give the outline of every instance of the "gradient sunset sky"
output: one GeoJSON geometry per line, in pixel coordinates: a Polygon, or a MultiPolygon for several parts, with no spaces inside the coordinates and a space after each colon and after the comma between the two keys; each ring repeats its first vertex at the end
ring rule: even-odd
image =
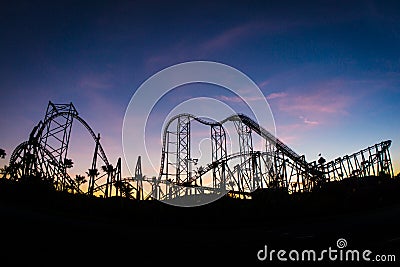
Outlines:
{"type": "MultiPolygon", "coordinates": [[[[234,67],[249,76],[259,87],[267,99],[275,119],[277,136],[297,152],[305,155],[308,161],[317,160],[319,152],[328,160],[354,152],[388,139],[392,140],[391,153],[396,175],[400,170],[400,1],[118,1],[3,1],[0,6],[0,87],[2,108],[0,118],[0,147],[6,149],[7,159],[0,159],[0,165],[8,164],[9,156],[18,144],[28,139],[30,131],[44,116],[48,102],[61,103],[73,103],[81,115],[94,131],[102,133],[101,143],[111,163],[122,157],[122,124],[126,108],[136,89],[152,75],[174,64],[196,60],[216,61],[234,67]]],[[[74,125],[71,141],[71,157],[83,171],[89,168],[94,147],[84,130],[74,125]]],[[[143,166],[144,172],[149,171],[149,166],[143,166]]]]}

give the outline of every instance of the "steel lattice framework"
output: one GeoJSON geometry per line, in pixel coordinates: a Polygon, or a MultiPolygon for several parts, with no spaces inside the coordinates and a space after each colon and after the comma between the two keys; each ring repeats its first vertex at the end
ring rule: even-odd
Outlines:
{"type": "MultiPolygon", "coordinates": [[[[100,134],[96,135],[88,124],[79,116],[77,111],[72,103],[66,104],[55,104],[49,101],[44,120],[39,122],[34,128],[29,136],[29,140],[22,143],[15,148],[11,155],[9,164],[5,176],[13,180],[18,180],[24,177],[35,176],[52,183],[56,190],[78,192],[83,193],[76,181],[70,177],[67,171],[68,165],[72,163],[67,157],[70,137],[73,121],[77,121],[85,127],[93,139],[95,144],[95,150],[93,158],[93,163],[89,171],[89,181],[88,194],[93,194],[97,192],[101,195],[108,196],[112,195],[111,185],[121,177],[120,159],[115,168],[110,164],[100,143],[100,134]],[[99,157],[103,163],[103,169],[105,173],[102,176],[97,169],[97,157],[99,157]],[[106,186],[97,183],[103,176],[107,176],[107,181],[106,186]]],[[[114,189],[118,194],[118,188],[114,189]]]]}
{"type": "Polygon", "coordinates": [[[341,180],[346,178],[385,175],[393,177],[393,169],[389,150],[392,141],[387,140],[359,151],[351,155],[347,155],[328,162],[307,162],[304,155],[299,155],[252,119],[244,114],[235,114],[219,122],[206,120],[186,113],[172,117],[166,124],[163,135],[159,176],[150,178],[143,175],[140,155],[137,160],[134,177],[121,178],[121,159],[119,158],[115,167],[109,163],[100,141],[100,134],[95,134],[91,128],[79,115],[73,104],[55,104],[49,101],[44,120],[39,122],[32,131],[28,140],[17,146],[12,153],[4,177],[14,180],[19,180],[24,177],[35,176],[50,182],[56,190],[76,192],[106,197],[119,196],[140,200],[151,199],[174,199],[192,195],[223,194],[230,192],[233,196],[248,197],[257,189],[279,189],[289,193],[298,192],[309,192],[327,182],[341,180]],[[71,163],[68,157],[68,150],[73,121],[77,121],[86,128],[93,140],[94,148],[92,163],[88,171],[88,185],[86,193],[81,190],[78,182],[70,177],[66,170],[71,163]],[[209,127],[210,151],[210,162],[197,167],[197,159],[192,158],[192,127],[194,123],[209,127]],[[226,127],[233,124],[239,151],[227,151],[227,134],[226,127]],[[254,143],[255,138],[260,138],[263,142],[262,149],[256,149],[254,143]],[[144,193],[145,183],[151,188],[150,192],[144,193]],[[98,161],[102,161],[103,165],[99,173],[98,161]]]}
{"type": "Polygon", "coordinates": [[[170,119],[164,130],[160,170],[158,178],[145,180],[152,184],[152,191],[146,198],[172,199],[194,194],[224,194],[228,192],[244,196],[248,195],[258,188],[267,189],[280,189],[289,193],[298,192],[309,192],[326,182],[352,177],[362,177],[370,175],[379,175],[383,173],[393,177],[393,170],[389,150],[391,144],[390,140],[379,143],[351,155],[347,155],[330,162],[307,162],[304,155],[299,155],[277,138],[246,115],[238,114],[231,116],[220,122],[211,122],[189,114],[180,114],[170,119]],[[188,163],[191,159],[190,140],[190,124],[196,122],[210,127],[211,153],[212,162],[204,166],[198,167],[196,171],[191,171],[188,163]],[[233,123],[238,137],[239,151],[228,155],[226,148],[226,137],[224,127],[226,123],[233,123]],[[255,135],[261,137],[265,142],[265,150],[255,151],[253,145],[253,139],[255,135]],[[201,182],[207,173],[211,173],[212,179],[212,184],[204,187],[201,182]],[[176,131],[169,130],[176,124],[176,131]],[[176,157],[176,162],[170,159],[176,157]]]}

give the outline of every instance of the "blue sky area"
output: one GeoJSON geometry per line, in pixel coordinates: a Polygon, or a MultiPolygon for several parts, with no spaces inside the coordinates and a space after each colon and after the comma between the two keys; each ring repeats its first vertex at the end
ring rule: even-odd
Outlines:
{"type": "MultiPolygon", "coordinates": [[[[259,86],[268,101],[275,119],[277,136],[309,161],[316,160],[319,153],[329,160],[389,139],[393,141],[390,149],[396,175],[400,170],[400,126],[399,122],[400,80],[400,1],[159,1],[2,1],[0,9],[0,86],[2,109],[0,116],[0,146],[7,151],[7,159],[0,159],[0,165],[8,164],[9,156],[17,145],[28,138],[31,130],[43,117],[48,103],[73,103],[81,115],[102,138],[101,142],[112,164],[123,156],[121,139],[124,114],[130,100],[138,87],[155,73],[174,64],[196,60],[216,61],[234,67],[247,75],[259,86]]],[[[90,139],[79,126],[74,126],[71,138],[71,156],[84,172],[89,168],[94,146],[90,139]]],[[[189,99],[193,94],[181,92],[182,99],[189,99]]],[[[202,95],[201,86],[195,90],[197,95],[202,95]]],[[[227,96],[222,99],[228,102],[232,99],[227,96]]],[[[144,171],[150,171],[149,166],[143,166],[144,171]]]]}

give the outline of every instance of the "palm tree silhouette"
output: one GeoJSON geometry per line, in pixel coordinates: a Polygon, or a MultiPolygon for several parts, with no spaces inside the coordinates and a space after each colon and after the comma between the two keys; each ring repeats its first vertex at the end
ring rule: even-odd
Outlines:
{"type": "Polygon", "coordinates": [[[67,158],[64,160],[64,164],[66,168],[72,168],[74,163],[72,160],[73,159],[67,159],[67,158]]]}
{"type": "Polygon", "coordinates": [[[114,186],[118,188],[118,189],[122,191],[125,196],[125,197],[130,198],[132,189],[133,189],[130,185],[129,183],[126,183],[122,181],[116,181],[114,184],[114,186]]]}
{"type": "Polygon", "coordinates": [[[114,169],[112,165],[110,164],[108,165],[104,165],[102,166],[102,170],[107,173],[111,173],[114,169]]]}
{"type": "Polygon", "coordinates": [[[75,180],[75,181],[77,185],[78,190],[79,188],[82,184],[83,184],[87,182],[87,179],[86,181],[85,176],[81,175],[76,175],[75,180]]]}
{"type": "Polygon", "coordinates": [[[97,177],[99,174],[98,169],[88,169],[88,172],[85,173],[90,177],[97,177]]]}
{"type": "Polygon", "coordinates": [[[0,158],[4,159],[6,155],[6,153],[4,149],[0,149],[0,158]]]}

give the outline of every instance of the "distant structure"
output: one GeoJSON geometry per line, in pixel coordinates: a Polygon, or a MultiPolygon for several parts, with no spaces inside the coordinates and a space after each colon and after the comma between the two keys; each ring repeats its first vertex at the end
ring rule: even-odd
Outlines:
{"type": "Polygon", "coordinates": [[[121,177],[121,159],[119,158],[114,168],[109,162],[100,141],[100,134],[95,134],[91,128],[79,115],[73,104],[55,104],[49,101],[44,120],[39,122],[29,135],[29,139],[16,147],[10,157],[9,165],[5,170],[3,177],[17,181],[25,177],[35,176],[50,182],[56,190],[106,197],[119,196],[138,200],[157,199],[172,199],[199,194],[225,194],[229,192],[233,197],[248,198],[257,189],[281,190],[288,193],[301,192],[309,192],[325,183],[353,177],[359,177],[385,175],[393,177],[393,170],[389,149],[391,145],[391,140],[384,141],[352,154],[327,162],[322,157],[319,161],[307,162],[304,155],[299,155],[252,119],[244,114],[235,114],[219,122],[210,121],[188,114],[180,114],[170,119],[164,128],[161,153],[160,171],[157,177],[149,178],[142,174],[141,157],[137,160],[134,177],[121,177]],[[88,184],[85,190],[81,189],[78,183],[68,175],[68,170],[73,163],[67,156],[72,124],[76,121],[83,125],[92,137],[94,149],[91,166],[88,170],[88,184]],[[209,128],[210,152],[211,162],[198,167],[198,159],[192,158],[192,124],[198,124],[209,128]],[[230,124],[234,128],[238,144],[238,150],[228,153],[225,127],[230,124]],[[253,144],[255,138],[262,139],[264,148],[257,150],[253,144]],[[144,190],[146,185],[150,188],[149,193],[144,190]],[[98,160],[102,166],[98,168],[98,160]]]}

